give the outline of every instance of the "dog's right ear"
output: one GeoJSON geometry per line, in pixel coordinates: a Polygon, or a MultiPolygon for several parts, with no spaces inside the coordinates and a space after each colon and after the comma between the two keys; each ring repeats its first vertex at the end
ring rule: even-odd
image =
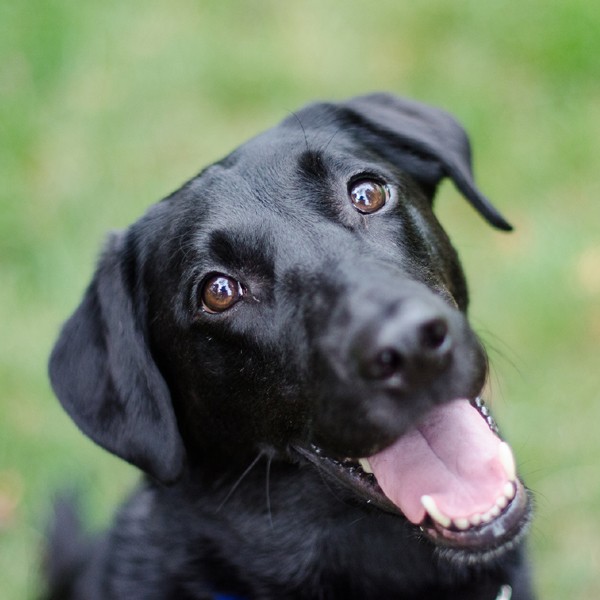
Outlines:
{"type": "Polygon", "coordinates": [[[49,370],[52,386],[63,406],[83,432],[104,448],[142,469],[161,482],[170,483],[180,475],[184,461],[184,447],[178,429],[169,390],[152,357],[147,343],[145,321],[145,302],[142,294],[135,294],[135,254],[128,248],[127,233],[111,235],[93,279],[80,305],[64,326],[51,356],[49,370]]]}
{"type": "Polygon", "coordinates": [[[475,185],[472,172],[470,143],[462,126],[449,114],[442,110],[417,102],[388,94],[378,93],[354,98],[339,105],[350,116],[349,125],[357,131],[360,142],[399,166],[415,178],[432,197],[442,177],[449,177],[472,206],[493,226],[501,230],[509,231],[513,228],[475,185]]]}

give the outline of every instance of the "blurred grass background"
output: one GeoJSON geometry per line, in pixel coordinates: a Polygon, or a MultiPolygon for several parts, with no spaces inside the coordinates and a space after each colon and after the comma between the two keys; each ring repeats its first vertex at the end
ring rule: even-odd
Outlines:
{"type": "Polygon", "coordinates": [[[48,387],[46,360],[60,324],[75,306],[89,278],[106,230],[123,227],[205,165],[310,100],[340,98],[375,90],[390,90],[447,108],[465,124],[474,142],[476,172],[480,186],[518,228],[511,236],[495,232],[445,183],[438,200],[438,211],[462,257],[471,283],[473,323],[488,345],[493,366],[489,396],[539,504],[530,542],[540,598],[600,599],[600,220],[600,4],[592,0],[450,1],[401,2],[389,0],[286,1],[140,1],[0,0],[0,596],[9,599],[33,598],[38,585],[37,561],[52,494],[73,482],[85,489],[88,521],[99,527],[137,478],[136,472],[88,442],[62,412],[48,387]]]}

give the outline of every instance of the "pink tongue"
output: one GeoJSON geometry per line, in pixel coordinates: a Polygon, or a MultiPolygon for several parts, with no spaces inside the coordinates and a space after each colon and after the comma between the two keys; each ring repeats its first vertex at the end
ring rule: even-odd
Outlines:
{"type": "Polygon", "coordinates": [[[456,400],[432,410],[416,428],[404,435],[391,446],[367,459],[382,490],[412,523],[419,524],[426,515],[420,500],[423,495],[431,495],[440,510],[450,518],[468,517],[477,513],[484,513],[494,505],[508,479],[498,457],[500,440],[491,431],[485,421],[468,400],[456,400]]]}

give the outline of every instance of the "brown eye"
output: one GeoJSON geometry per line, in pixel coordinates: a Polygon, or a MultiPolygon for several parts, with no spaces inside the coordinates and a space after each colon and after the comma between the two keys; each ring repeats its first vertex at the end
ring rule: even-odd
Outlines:
{"type": "Polygon", "coordinates": [[[372,180],[361,180],[352,184],[349,189],[349,196],[354,206],[359,212],[367,214],[375,212],[384,206],[388,198],[389,193],[387,186],[372,180]]]}
{"type": "Polygon", "coordinates": [[[226,275],[220,274],[215,274],[208,277],[201,287],[201,297],[202,307],[206,312],[213,313],[220,313],[232,307],[243,295],[243,289],[240,283],[234,279],[226,275]]]}

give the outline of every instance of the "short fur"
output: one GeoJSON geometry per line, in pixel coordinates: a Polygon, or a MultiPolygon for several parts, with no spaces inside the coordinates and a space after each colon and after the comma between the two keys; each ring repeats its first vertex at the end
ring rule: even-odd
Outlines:
{"type": "Polygon", "coordinates": [[[64,326],[50,361],[50,376],[58,398],[82,431],[106,449],[144,470],[145,480],[120,511],[110,531],[84,547],[68,509],[63,506],[49,548],[71,547],[70,560],[49,560],[51,597],[88,600],[217,599],[228,593],[259,600],[495,599],[502,585],[511,585],[514,600],[532,599],[520,537],[493,554],[468,556],[438,547],[402,516],[373,507],[359,492],[331,478],[297,451],[314,443],[334,457],[367,456],[392,442],[435,404],[477,395],[486,377],[486,358],[466,319],[468,292],[457,254],[431,209],[438,182],[448,176],[470,203],[496,228],[511,228],[473,184],[468,137],[453,118],[438,109],[380,93],[344,102],[311,104],[210,167],[151,209],[127,230],[110,235],[94,277],[79,307],[64,326]],[[382,336],[396,336],[399,344],[413,344],[405,307],[412,306],[419,319],[443,319],[452,340],[451,356],[441,366],[416,356],[408,378],[397,384],[364,371],[372,368],[382,336]],[[221,272],[240,282],[243,297],[228,310],[214,315],[202,305],[202,288],[208,275],[221,272]],[[348,189],[359,180],[372,180],[389,189],[388,205],[373,214],[362,214],[351,205],[348,189]]]}

